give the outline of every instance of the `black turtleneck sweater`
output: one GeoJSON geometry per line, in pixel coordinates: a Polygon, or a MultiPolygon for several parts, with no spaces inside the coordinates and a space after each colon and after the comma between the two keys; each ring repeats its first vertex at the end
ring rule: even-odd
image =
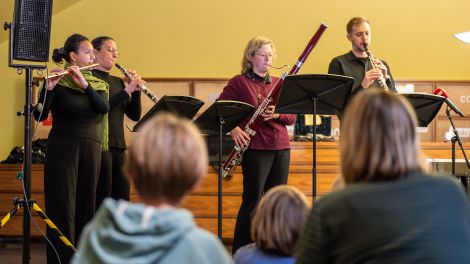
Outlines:
{"type": "Polygon", "coordinates": [[[82,92],[76,91],[58,84],[52,90],[48,90],[43,87],[40,93],[39,102],[43,104],[42,114],[38,111],[33,112],[34,116],[37,121],[44,121],[48,116],[51,111],[53,118],[53,124],[50,132],[48,138],[81,138],[85,137],[93,140],[100,141],[98,133],[98,115],[108,113],[108,105],[103,92],[97,92],[89,86],[82,92]]]}
{"type": "Polygon", "coordinates": [[[110,88],[109,95],[109,101],[110,107],[108,119],[109,121],[109,144],[110,148],[126,149],[126,144],[124,134],[124,129],[123,122],[125,113],[132,121],[139,121],[141,114],[141,99],[140,92],[133,92],[130,97],[124,90],[125,85],[122,79],[118,77],[110,75],[109,72],[106,72],[96,69],[91,71],[95,77],[99,78],[108,83],[110,88]]]}

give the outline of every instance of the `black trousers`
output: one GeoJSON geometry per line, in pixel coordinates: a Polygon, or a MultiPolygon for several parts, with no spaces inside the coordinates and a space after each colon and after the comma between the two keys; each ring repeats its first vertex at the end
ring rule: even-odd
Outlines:
{"type": "Polygon", "coordinates": [[[238,213],[234,234],[232,252],[235,253],[237,249],[252,242],[250,232],[250,226],[253,211],[255,210],[263,194],[273,187],[287,183],[290,161],[290,150],[246,150],[242,158],[243,180],[243,186],[242,203],[238,213]]]}
{"type": "MultiPolygon", "coordinates": [[[[80,235],[85,225],[91,220],[94,215],[95,209],[95,190],[100,167],[101,153],[101,144],[96,141],[84,138],[79,138],[55,139],[48,139],[44,173],[44,190],[46,214],[73,245],[77,246],[80,235]]],[[[68,247],[63,244],[54,231],[48,228],[47,235],[50,240],[57,251],[62,263],[68,263],[73,255],[73,251],[68,247]]],[[[57,257],[52,247],[48,244],[47,251],[47,259],[48,263],[58,263],[57,257]]]]}
{"type": "Polygon", "coordinates": [[[124,176],[122,168],[125,160],[125,149],[110,148],[109,151],[102,152],[101,168],[98,183],[96,195],[96,209],[97,211],[102,202],[106,197],[111,197],[116,200],[123,199],[129,201],[130,199],[130,184],[126,177],[124,176]]]}
{"type": "Polygon", "coordinates": [[[96,192],[96,199],[95,210],[97,211],[105,198],[111,196],[112,172],[112,155],[109,150],[101,152],[101,166],[97,185],[96,192]]]}

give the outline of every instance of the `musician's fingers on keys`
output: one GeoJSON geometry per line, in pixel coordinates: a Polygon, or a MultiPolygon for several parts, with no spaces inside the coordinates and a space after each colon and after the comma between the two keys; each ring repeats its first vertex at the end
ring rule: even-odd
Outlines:
{"type": "Polygon", "coordinates": [[[376,59],[376,64],[378,69],[380,69],[382,74],[384,78],[388,79],[389,77],[387,68],[380,60],[376,59]]]}
{"type": "Polygon", "coordinates": [[[238,143],[237,145],[241,147],[246,146],[248,141],[247,140],[243,135],[244,134],[239,134],[239,137],[237,139],[238,143]]]}
{"type": "Polygon", "coordinates": [[[274,112],[275,105],[274,107],[274,105],[270,105],[270,107],[269,105],[265,111],[266,114],[273,114],[274,112]]]}
{"type": "Polygon", "coordinates": [[[140,90],[138,85],[140,84],[136,81],[138,80],[132,80],[127,87],[129,87],[129,92],[132,93],[132,92],[140,90]]]}
{"type": "Polygon", "coordinates": [[[234,140],[235,145],[240,147],[244,145],[243,138],[239,138],[235,137],[234,140]]]}
{"type": "Polygon", "coordinates": [[[55,75],[55,74],[63,72],[63,69],[59,68],[54,68],[50,71],[50,75],[55,75]]]}
{"type": "Polygon", "coordinates": [[[274,118],[274,112],[275,106],[272,105],[267,107],[262,115],[262,118],[263,116],[265,121],[266,121],[274,118]]]}
{"type": "MultiPolygon", "coordinates": [[[[51,75],[50,79],[60,79],[63,75],[61,75],[55,76],[58,74],[64,72],[64,70],[60,68],[56,68],[52,69],[49,73],[50,77],[51,75]]],[[[50,78],[47,78],[45,79],[49,79],[50,78]]]]}
{"type": "MultiPolygon", "coordinates": [[[[47,88],[48,90],[52,90],[58,82],[63,76],[64,75],[59,75],[61,76],[50,77],[52,78],[46,78],[47,84],[47,88]]],[[[60,68],[55,68],[50,71],[49,75],[54,75],[62,72],[64,71],[60,68]]]]}
{"type": "Polygon", "coordinates": [[[67,69],[67,70],[70,74],[74,80],[82,89],[86,89],[88,87],[88,83],[85,79],[80,71],[80,70],[79,66],[75,65],[73,65],[68,68],[67,69]]]}
{"type": "Polygon", "coordinates": [[[247,133],[244,132],[240,127],[236,127],[236,128],[232,130],[230,134],[235,144],[240,147],[247,145],[250,139],[247,133]]]}

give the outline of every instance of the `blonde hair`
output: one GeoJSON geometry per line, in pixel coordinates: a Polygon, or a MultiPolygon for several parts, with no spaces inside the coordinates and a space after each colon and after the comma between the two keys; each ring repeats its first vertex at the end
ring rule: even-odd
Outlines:
{"type": "Polygon", "coordinates": [[[355,26],[360,24],[364,22],[370,24],[368,20],[362,17],[354,17],[350,19],[351,20],[347,23],[346,30],[347,28],[347,33],[350,34],[352,33],[352,28],[355,26]]]}
{"type": "Polygon", "coordinates": [[[306,196],[297,189],[287,185],[281,185],[270,189],[262,199],[258,207],[251,224],[251,235],[257,247],[268,252],[275,252],[284,255],[292,256],[301,230],[307,218],[309,208],[306,196]]]}
{"type": "Polygon", "coordinates": [[[244,55],[241,64],[242,68],[241,72],[244,73],[252,70],[252,58],[255,54],[257,50],[261,48],[263,45],[267,44],[271,46],[273,54],[273,62],[275,58],[275,49],[274,45],[272,41],[266,37],[262,36],[257,36],[253,38],[247,43],[247,44],[244,51],[244,55]]]}
{"type": "Polygon", "coordinates": [[[208,173],[208,156],[206,146],[200,132],[196,126],[188,120],[184,119],[179,119],[173,115],[169,114],[160,114],[148,121],[133,138],[128,151],[128,157],[125,166],[125,172],[127,176],[134,184],[141,198],[148,199],[156,202],[177,205],[187,192],[201,179],[208,173]]]}
{"type": "Polygon", "coordinates": [[[417,123],[415,113],[410,104],[405,98],[397,94],[389,93],[379,89],[366,89],[354,97],[346,109],[341,128],[340,148],[342,173],[346,183],[365,181],[380,181],[395,180],[413,171],[423,171],[418,146],[418,136],[416,131],[417,123]]]}

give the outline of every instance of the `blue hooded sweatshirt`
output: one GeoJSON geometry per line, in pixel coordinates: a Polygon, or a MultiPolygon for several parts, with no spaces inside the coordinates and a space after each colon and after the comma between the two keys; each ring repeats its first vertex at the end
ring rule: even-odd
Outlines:
{"type": "Polygon", "coordinates": [[[195,263],[215,263],[220,264],[233,262],[227,251],[218,239],[211,233],[196,226],[191,213],[187,210],[172,207],[163,209],[142,204],[130,203],[126,201],[117,201],[110,199],[106,199],[93,219],[86,227],[80,239],[78,250],[79,254],[73,258],[72,263],[111,263],[115,264],[124,263],[128,264],[149,263],[170,263],[174,264],[195,263]]]}

